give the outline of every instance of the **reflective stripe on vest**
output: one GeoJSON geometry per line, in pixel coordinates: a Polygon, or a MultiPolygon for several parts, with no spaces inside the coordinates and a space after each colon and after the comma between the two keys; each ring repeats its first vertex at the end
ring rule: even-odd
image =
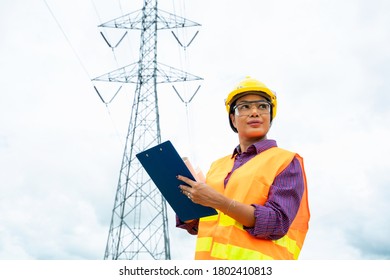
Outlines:
{"type": "MultiPolygon", "coordinates": [[[[227,255],[239,255],[243,258],[240,259],[255,259],[268,260],[273,259],[272,257],[254,250],[247,249],[232,245],[227,246],[223,247],[221,243],[215,242],[212,250],[213,241],[213,237],[199,237],[197,241],[196,247],[196,251],[210,251],[212,256],[218,258],[222,258],[222,254],[218,253],[225,250],[231,252],[227,255]]],[[[275,240],[264,240],[264,242],[272,242],[287,249],[293,257],[293,259],[297,259],[301,250],[296,241],[287,235],[279,239],[275,240]]],[[[219,224],[219,226],[227,227],[232,226],[243,231],[242,225],[227,215],[221,214],[219,224]]],[[[202,219],[209,221],[217,221],[218,215],[207,217],[202,219]]],[[[223,259],[227,258],[225,256],[223,259]]]]}
{"type": "Polygon", "coordinates": [[[225,189],[223,185],[223,179],[233,166],[233,159],[226,157],[214,163],[211,168],[207,176],[207,183],[218,191],[229,197],[241,202],[248,204],[264,204],[268,196],[269,188],[275,178],[281,171],[285,169],[295,156],[299,159],[304,177],[305,189],[300,208],[297,213],[297,217],[293,222],[287,234],[283,237],[277,240],[268,240],[255,238],[245,231],[242,225],[230,217],[221,212],[217,215],[206,217],[200,219],[198,237],[196,247],[195,259],[260,259],[264,260],[275,259],[297,259],[304,241],[308,226],[307,226],[310,215],[307,202],[306,183],[302,159],[296,154],[277,148],[272,148],[261,153],[241,167],[233,172],[228,184],[225,189]]]}

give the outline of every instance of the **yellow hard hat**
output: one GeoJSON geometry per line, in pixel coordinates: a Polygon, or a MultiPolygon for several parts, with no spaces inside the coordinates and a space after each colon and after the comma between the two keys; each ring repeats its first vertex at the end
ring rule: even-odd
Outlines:
{"type": "Polygon", "coordinates": [[[239,98],[249,93],[258,94],[268,99],[271,104],[271,120],[275,119],[277,108],[277,101],[276,94],[271,90],[267,86],[261,82],[248,76],[243,80],[230,92],[225,101],[226,110],[230,115],[231,111],[231,105],[239,98]]]}

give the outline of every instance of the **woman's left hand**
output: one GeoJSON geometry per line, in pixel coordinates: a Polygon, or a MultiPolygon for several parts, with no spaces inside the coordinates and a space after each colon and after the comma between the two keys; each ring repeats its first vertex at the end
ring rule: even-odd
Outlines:
{"type": "Polygon", "coordinates": [[[194,181],[186,177],[180,175],[176,178],[188,185],[180,185],[179,187],[182,193],[195,203],[210,207],[216,208],[220,205],[219,202],[224,199],[223,195],[218,192],[205,183],[199,182],[194,181]]]}
{"type": "Polygon", "coordinates": [[[186,177],[180,175],[176,177],[181,181],[189,185],[180,185],[179,187],[184,195],[185,195],[195,203],[199,204],[217,209],[223,212],[231,217],[240,223],[247,227],[253,227],[255,223],[255,219],[254,214],[255,208],[251,205],[244,204],[238,202],[233,199],[227,197],[217,191],[205,183],[199,182],[194,181],[186,177]]]}

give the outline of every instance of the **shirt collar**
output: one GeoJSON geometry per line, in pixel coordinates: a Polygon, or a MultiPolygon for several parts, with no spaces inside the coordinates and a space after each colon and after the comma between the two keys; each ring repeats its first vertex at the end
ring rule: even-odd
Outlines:
{"type": "MultiPolygon", "coordinates": [[[[277,147],[277,143],[275,140],[269,139],[264,139],[266,140],[261,140],[249,146],[246,153],[251,154],[258,154],[268,149],[273,147],[277,147]]],[[[241,153],[240,145],[238,145],[234,150],[232,156],[232,158],[236,155],[241,153]]]]}

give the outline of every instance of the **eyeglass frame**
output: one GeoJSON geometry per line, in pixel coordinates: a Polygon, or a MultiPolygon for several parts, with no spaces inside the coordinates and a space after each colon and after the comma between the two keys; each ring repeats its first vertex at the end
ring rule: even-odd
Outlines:
{"type": "MultiPolygon", "coordinates": [[[[256,108],[260,115],[267,114],[271,113],[272,107],[272,103],[266,100],[255,100],[253,101],[244,101],[240,103],[235,105],[232,109],[232,113],[233,111],[236,116],[249,116],[250,114],[241,115],[238,111],[238,107],[241,105],[258,103],[261,104],[267,104],[268,106],[268,111],[266,112],[260,113],[259,111],[261,110],[258,108],[256,108]]],[[[253,106],[254,105],[252,105],[249,110],[249,111],[252,110],[253,106]]]]}

